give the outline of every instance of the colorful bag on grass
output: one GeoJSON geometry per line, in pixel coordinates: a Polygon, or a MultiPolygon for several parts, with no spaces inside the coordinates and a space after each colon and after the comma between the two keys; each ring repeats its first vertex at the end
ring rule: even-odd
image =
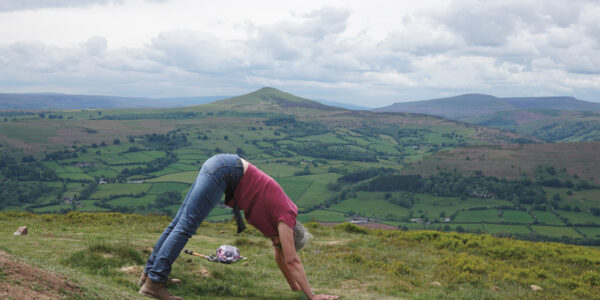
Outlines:
{"type": "Polygon", "coordinates": [[[210,258],[211,261],[217,261],[223,263],[231,263],[236,261],[242,258],[240,255],[239,249],[237,247],[229,245],[223,245],[218,248],[215,255],[212,255],[210,258]]]}

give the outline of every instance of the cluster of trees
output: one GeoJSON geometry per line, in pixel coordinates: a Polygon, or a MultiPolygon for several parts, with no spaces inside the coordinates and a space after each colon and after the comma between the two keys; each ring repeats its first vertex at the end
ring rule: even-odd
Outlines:
{"type": "Polygon", "coordinates": [[[264,121],[265,126],[292,126],[296,123],[296,119],[292,116],[281,115],[283,116],[281,116],[270,118],[264,121]]]}
{"type": "MultiPolygon", "coordinates": [[[[279,131],[286,134],[290,137],[300,137],[314,135],[318,135],[323,134],[329,132],[327,126],[318,122],[303,122],[297,120],[292,116],[282,115],[284,116],[279,116],[270,118],[264,121],[265,126],[278,126],[282,127],[279,131]]],[[[279,133],[277,132],[274,134],[279,135],[279,133]]]]}
{"type": "Polygon", "coordinates": [[[542,139],[549,142],[555,142],[560,141],[571,138],[578,137],[582,137],[591,134],[598,134],[598,128],[600,128],[600,122],[593,120],[588,121],[582,121],[558,123],[553,123],[540,128],[534,131],[532,135],[542,139]]]}
{"type": "Polygon", "coordinates": [[[368,152],[364,152],[351,149],[341,149],[341,146],[332,144],[327,144],[319,142],[307,142],[309,143],[295,144],[288,145],[288,149],[300,155],[318,158],[352,161],[373,162],[378,162],[377,158],[375,154],[368,152]]]}
{"type": "Polygon", "coordinates": [[[0,209],[10,206],[14,206],[27,203],[34,203],[44,194],[53,190],[43,183],[36,182],[20,181],[0,176],[0,209]]]}
{"type": "Polygon", "coordinates": [[[170,205],[176,204],[180,204],[181,200],[182,197],[180,193],[175,191],[167,191],[157,196],[157,197],[152,204],[152,206],[159,208],[163,208],[170,205]]]}
{"type": "Polygon", "coordinates": [[[26,159],[22,162],[18,162],[13,158],[3,155],[0,158],[0,176],[10,179],[19,180],[51,181],[59,179],[55,171],[38,162],[36,162],[34,157],[25,157],[26,159]]]}
{"type": "Polygon", "coordinates": [[[457,172],[441,172],[438,174],[424,178],[419,175],[402,175],[394,174],[378,176],[369,182],[361,186],[362,189],[370,191],[404,191],[416,193],[428,193],[439,196],[453,196],[498,199],[503,199],[517,202],[523,204],[544,203],[548,200],[543,190],[540,186],[532,184],[531,180],[509,180],[486,176],[464,176],[457,172]]]}
{"type": "Polygon", "coordinates": [[[43,160],[46,161],[55,161],[73,158],[77,158],[78,156],[77,152],[68,150],[64,150],[62,151],[57,151],[46,154],[43,160]]]}
{"type": "Polygon", "coordinates": [[[0,209],[9,206],[13,206],[23,204],[29,204],[36,203],[39,198],[54,190],[42,182],[49,181],[54,181],[58,180],[58,176],[54,170],[37,161],[33,156],[25,156],[20,162],[11,157],[4,155],[0,155],[0,209]]]}
{"type": "Polygon", "coordinates": [[[147,134],[143,136],[140,142],[147,147],[155,149],[164,150],[173,150],[182,147],[190,145],[186,135],[184,133],[180,133],[176,131],[172,131],[165,134],[147,134]]]}
{"type": "Polygon", "coordinates": [[[169,165],[173,163],[177,162],[177,156],[173,152],[167,151],[165,157],[161,157],[153,160],[147,163],[145,167],[137,167],[132,169],[126,168],[122,170],[118,176],[118,179],[122,181],[127,179],[126,178],[130,176],[144,174],[153,172],[161,170],[165,168],[169,165]]]}

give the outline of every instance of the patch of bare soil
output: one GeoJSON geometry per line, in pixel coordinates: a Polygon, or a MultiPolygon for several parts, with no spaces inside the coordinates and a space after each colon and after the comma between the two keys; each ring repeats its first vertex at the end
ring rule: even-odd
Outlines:
{"type": "Polygon", "coordinates": [[[82,297],[83,292],[75,285],[67,280],[64,276],[48,272],[18,261],[8,253],[0,251],[0,299],[22,299],[26,300],[33,299],[59,299],[76,297],[77,298],[82,297]]]}

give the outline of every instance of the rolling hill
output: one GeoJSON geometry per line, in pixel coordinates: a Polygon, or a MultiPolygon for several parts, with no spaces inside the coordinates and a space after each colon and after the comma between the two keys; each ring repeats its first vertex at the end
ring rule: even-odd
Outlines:
{"type": "Polygon", "coordinates": [[[491,115],[480,117],[462,118],[461,121],[486,126],[523,133],[537,137],[547,142],[567,142],[596,141],[600,140],[600,111],[578,111],[535,109],[521,109],[523,110],[503,111],[491,115]]]}
{"type": "Polygon", "coordinates": [[[453,97],[409,102],[395,103],[389,106],[373,109],[373,111],[380,112],[404,112],[428,114],[454,119],[491,115],[503,111],[527,109],[562,110],[573,111],[600,111],[600,103],[596,103],[584,101],[571,97],[528,97],[500,98],[484,94],[466,94],[453,97]]]}
{"type": "MultiPolygon", "coordinates": [[[[97,95],[78,95],[55,93],[0,93],[0,111],[5,110],[36,110],[59,109],[104,109],[127,108],[171,108],[206,104],[231,97],[224,96],[173,97],[150,98],[138,97],[124,97],[97,95]]],[[[339,102],[324,100],[317,100],[315,101],[324,105],[354,110],[368,110],[369,108],[339,102]]]]}
{"type": "Polygon", "coordinates": [[[547,142],[566,142],[595,141],[600,140],[600,103],[587,102],[570,97],[537,97],[499,98],[488,95],[478,94],[468,94],[454,97],[414,102],[399,103],[373,110],[379,112],[403,112],[422,113],[441,116],[469,123],[522,133],[536,137],[547,142]]]}

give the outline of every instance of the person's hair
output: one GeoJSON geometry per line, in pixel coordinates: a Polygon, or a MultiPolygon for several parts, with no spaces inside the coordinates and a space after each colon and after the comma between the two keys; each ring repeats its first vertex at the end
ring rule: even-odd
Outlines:
{"type": "Polygon", "coordinates": [[[301,249],[307,244],[309,240],[313,238],[313,237],[298,220],[297,222],[296,220],[296,224],[294,228],[294,241],[295,247],[297,251],[301,249]]]}

